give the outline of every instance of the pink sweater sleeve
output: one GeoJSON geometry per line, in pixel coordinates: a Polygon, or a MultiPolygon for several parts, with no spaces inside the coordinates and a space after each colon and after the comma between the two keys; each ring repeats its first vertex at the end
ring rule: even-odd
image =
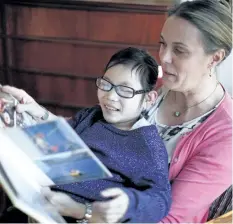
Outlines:
{"type": "Polygon", "coordinates": [[[164,223],[199,222],[205,221],[203,218],[212,202],[228,188],[232,183],[232,126],[231,124],[226,128],[221,127],[219,132],[210,136],[199,144],[195,150],[196,153],[190,160],[186,161],[185,165],[179,174],[174,180],[172,184],[172,205],[169,214],[160,222],[164,223]]]}

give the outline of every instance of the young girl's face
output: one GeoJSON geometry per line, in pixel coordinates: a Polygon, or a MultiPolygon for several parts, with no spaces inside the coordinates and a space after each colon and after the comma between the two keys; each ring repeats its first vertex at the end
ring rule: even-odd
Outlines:
{"type": "MultiPolygon", "coordinates": [[[[144,94],[138,94],[131,98],[125,98],[117,94],[116,89],[112,88],[109,92],[98,89],[98,98],[105,120],[109,123],[120,129],[125,130],[129,130],[138,119],[143,109],[145,99],[144,94]]],[[[110,83],[116,86],[120,85],[123,86],[129,87],[135,90],[135,91],[140,90],[144,90],[139,79],[139,76],[135,68],[133,71],[130,66],[124,65],[117,65],[108,69],[104,75],[102,81],[104,86],[110,83]]],[[[126,96],[130,96],[132,92],[126,88],[122,87],[118,87],[118,92],[126,96]]]]}

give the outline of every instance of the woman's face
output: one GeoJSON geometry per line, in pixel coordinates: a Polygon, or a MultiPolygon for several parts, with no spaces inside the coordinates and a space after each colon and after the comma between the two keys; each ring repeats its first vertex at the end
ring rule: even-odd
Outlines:
{"type": "Polygon", "coordinates": [[[163,76],[162,78],[164,86],[170,89],[183,92],[191,90],[197,88],[199,84],[203,81],[203,78],[207,79],[210,71],[210,67],[209,67],[211,60],[211,56],[209,56],[205,53],[201,37],[201,33],[194,25],[183,19],[175,16],[170,16],[166,21],[164,25],[161,33],[160,48],[159,54],[163,71],[163,76]]]}
{"type": "MultiPolygon", "coordinates": [[[[118,128],[127,130],[131,128],[142,112],[143,106],[142,104],[143,94],[136,95],[132,98],[123,98],[117,94],[113,87],[112,90],[108,92],[98,89],[98,98],[105,120],[113,125],[118,128]]],[[[142,90],[143,88],[139,79],[139,75],[137,74],[136,69],[132,70],[130,66],[119,65],[115,65],[107,70],[103,77],[107,81],[115,85],[121,85],[133,88],[135,90],[142,90]]]]}

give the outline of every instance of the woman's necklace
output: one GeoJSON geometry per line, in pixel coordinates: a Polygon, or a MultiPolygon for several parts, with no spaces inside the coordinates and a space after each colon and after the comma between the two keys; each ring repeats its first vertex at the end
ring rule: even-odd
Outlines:
{"type": "Polygon", "coordinates": [[[185,110],[181,113],[180,111],[175,111],[173,114],[173,116],[178,117],[180,117],[182,113],[184,113],[191,108],[192,108],[200,104],[209,98],[215,91],[216,90],[219,83],[218,81],[217,83],[214,90],[212,91],[210,95],[209,95],[203,100],[195,104],[184,109],[185,110]]]}

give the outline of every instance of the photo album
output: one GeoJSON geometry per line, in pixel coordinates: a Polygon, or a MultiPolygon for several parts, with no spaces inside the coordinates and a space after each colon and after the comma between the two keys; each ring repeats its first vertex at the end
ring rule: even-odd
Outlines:
{"type": "Polygon", "coordinates": [[[70,126],[64,118],[60,117],[53,120],[40,123],[36,123],[29,114],[20,115],[14,110],[17,103],[15,99],[4,98],[4,100],[1,104],[1,93],[0,95],[0,115],[2,128],[0,128],[0,139],[1,143],[0,158],[0,184],[12,202],[14,206],[36,220],[41,223],[65,223],[65,220],[58,213],[40,193],[42,187],[47,187],[55,185],[98,179],[108,178],[112,176],[110,172],[88,147],[70,126]]]}

